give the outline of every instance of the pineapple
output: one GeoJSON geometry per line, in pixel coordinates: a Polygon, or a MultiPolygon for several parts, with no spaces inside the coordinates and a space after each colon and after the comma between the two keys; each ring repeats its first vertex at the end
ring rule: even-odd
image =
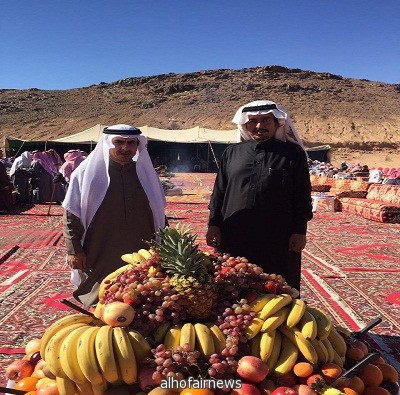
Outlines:
{"type": "Polygon", "coordinates": [[[209,257],[198,249],[198,245],[194,243],[197,235],[190,234],[189,227],[173,228],[167,227],[160,230],[161,243],[153,242],[153,246],[159,254],[161,269],[167,273],[170,277],[170,283],[174,288],[185,300],[184,307],[188,318],[196,322],[207,321],[217,300],[217,292],[213,277],[209,272],[210,262],[209,257]]]}

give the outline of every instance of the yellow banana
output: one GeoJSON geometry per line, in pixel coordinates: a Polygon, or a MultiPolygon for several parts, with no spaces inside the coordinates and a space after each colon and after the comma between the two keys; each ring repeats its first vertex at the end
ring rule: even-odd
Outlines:
{"type": "Polygon", "coordinates": [[[273,370],[273,374],[278,377],[282,376],[290,372],[295,364],[297,360],[299,351],[296,345],[286,336],[282,336],[281,350],[279,357],[275,366],[273,370]]]}
{"type": "Polygon", "coordinates": [[[131,265],[131,267],[134,266],[136,266],[146,262],[146,261],[143,256],[137,253],[127,253],[122,255],[121,256],[121,260],[131,265]]]}
{"type": "Polygon", "coordinates": [[[245,331],[245,335],[247,339],[251,339],[255,337],[260,331],[264,323],[264,320],[256,316],[250,322],[248,326],[245,331]]]}
{"type": "Polygon", "coordinates": [[[69,326],[73,324],[80,323],[88,324],[92,323],[93,319],[91,316],[85,314],[77,313],[75,314],[68,315],[59,319],[49,326],[45,331],[41,339],[41,344],[40,353],[42,357],[45,355],[45,351],[47,344],[52,337],[60,330],[65,327],[69,326]]]}
{"type": "Polygon", "coordinates": [[[273,314],[264,321],[264,323],[261,328],[261,332],[271,333],[273,331],[286,321],[290,311],[290,307],[283,307],[277,312],[273,314]]]}
{"type": "Polygon", "coordinates": [[[76,395],[77,388],[76,387],[75,383],[71,380],[67,378],[63,378],[58,376],[56,377],[57,387],[57,388],[60,394],[61,395],[76,395]]]}
{"type": "Polygon", "coordinates": [[[100,370],[96,355],[95,348],[95,341],[96,335],[100,327],[90,327],[84,332],[80,335],[78,340],[77,347],[77,357],[80,368],[87,381],[91,382],[93,385],[100,386],[104,384],[105,380],[100,370]]]}
{"type": "Polygon", "coordinates": [[[106,325],[101,327],[100,327],[96,335],[95,341],[95,345],[96,355],[99,365],[102,374],[107,381],[112,384],[120,382],[121,380],[118,370],[113,347],[113,327],[106,325]]]}
{"type": "Polygon", "coordinates": [[[309,340],[305,339],[297,327],[289,328],[285,325],[281,325],[278,329],[287,337],[291,340],[294,345],[296,345],[300,352],[304,357],[307,361],[314,365],[318,363],[318,355],[316,351],[309,340]]]}
{"type": "Polygon", "coordinates": [[[305,310],[303,315],[300,321],[299,322],[299,328],[303,336],[308,340],[315,339],[317,335],[317,323],[314,317],[309,311],[305,310]]]}
{"type": "Polygon", "coordinates": [[[166,323],[162,323],[159,327],[154,330],[150,336],[150,342],[156,344],[163,343],[165,337],[167,332],[172,325],[171,323],[165,322],[166,323]]]}
{"type": "Polygon", "coordinates": [[[190,351],[194,351],[195,347],[195,341],[196,339],[194,326],[190,323],[184,323],[181,328],[180,341],[179,345],[182,346],[187,343],[188,343],[190,347],[190,351]]]}
{"type": "Polygon", "coordinates": [[[173,325],[168,329],[164,338],[163,344],[167,350],[173,350],[179,346],[180,341],[181,329],[182,325],[176,324],[178,325],[173,325]]]}
{"type": "Polygon", "coordinates": [[[270,333],[264,333],[261,335],[260,344],[260,354],[259,358],[265,362],[267,362],[268,359],[271,355],[273,350],[273,346],[275,341],[276,330],[275,330],[270,333]]]}
{"type": "Polygon", "coordinates": [[[333,326],[332,326],[331,330],[328,336],[328,339],[340,357],[342,357],[346,355],[347,349],[347,345],[344,339],[333,326]]]}
{"type": "Polygon", "coordinates": [[[215,353],[220,354],[221,354],[222,350],[226,347],[226,338],[222,331],[221,330],[216,324],[210,323],[206,323],[207,326],[210,330],[213,339],[215,351],[215,353]]]}
{"type": "Polygon", "coordinates": [[[328,351],[326,347],[322,341],[317,339],[310,339],[311,343],[316,351],[318,356],[318,362],[319,364],[323,364],[327,363],[329,359],[329,355],[328,351]]]}
{"type": "Polygon", "coordinates": [[[249,304],[251,308],[251,311],[257,312],[257,313],[261,311],[266,304],[272,299],[275,297],[275,294],[263,294],[250,303],[249,304]]]}
{"type": "Polygon", "coordinates": [[[135,355],[126,330],[120,327],[113,327],[113,346],[115,353],[120,374],[124,382],[129,385],[134,383],[137,378],[137,367],[135,355]]]}
{"type": "Polygon", "coordinates": [[[260,346],[262,333],[260,331],[257,335],[250,340],[249,341],[250,350],[250,354],[255,357],[260,358],[260,346]]]}
{"type": "Polygon", "coordinates": [[[151,258],[153,254],[152,255],[152,250],[140,249],[138,252],[146,261],[151,258]]]}
{"type": "Polygon", "coordinates": [[[333,362],[343,368],[344,364],[344,361],[345,357],[343,356],[344,357],[339,356],[339,355],[335,349],[333,349],[333,362]]]}
{"type": "Polygon", "coordinates": [[[334,350],[332,346],[332,345],[328,339],[323,339],[322,342],[326,348],[328,353],[328,361],[326,362],[333,362],[335,356],[334,355],[334,350]]]}
{"type": "Polygon", "coordinates": [[[54,335],[47,343],[46,349],[42,355],[41,353],[43,359],[45,360],[50,371],[53,375],[64,378],[68,378],[61,366],[60,357],[60,348],[63,341],[70,332],[78,328],[86,326],[88,324],[82,323],[76,323],[72,325],[69,325],[63,328],[56,333],[54,335]]]}
{"type": "Polygon", "coordinates": [[[77,345],[80,335],[91,327],[89,326],[83,326],[72,331],[66,336],[61,345],[60,350],[60,362],[61,366],[68,378],[76,383],[81,383],[87,381],[80,367],[78,362],[77,351],[77,345]]]}
{"type": "Polygon", "coordinates": [[[288,294],[282,294],[278,295],[275,295],[274,298],[269,301],[263,308],[259,313],[259,317],[263,320],[267,319],[269,317],[280,310],[282,308],[291,303],[292,299],[292,297],[288,294]]]}
{"type": "Polygon", "coordinates": [[[317,323],[317,338],[321,340],[327,339],[330,331],[332,327],[332,322],[325,312],[318,308],[307,306],[306,309],[308,311],[313,315],[317,323]]]}
{"type": "Polygon", "coordinates": [[[91,382],[92,390],[94,395],[104,395],[109,387],[109,382],[108,384],[105,380],[103,384],[99,386],[92,383],[91,382]]]}
{"type": "Polygon", "coordinates": [[[148,358],[152,356],[150,344],[148,342],[140,333],[133,329],[127,328],[127,333],[133,349],[138,367],[139,367],[146,362],[148,358]]]}
{"type": "Polygon", "coordinates": [[[206,325],[202,323],[195,323],[194,326],[197,342],[199,351],[204,357],[208,358],[215,353],[215,349],[214,342],[210,329],[206,325]]]}
{"type": "Polygon", "coordinates": [[[275,337],[271,354],[266,363],[269,368],[269,374],[267,375],[272,375],[273,372],[276,365],[281,352],[282,338],[281,332],[277,330],[275,332],[275,337]]]}
{"type": "Polygon", "coordinates": [[[300,299],[293,299],[292,302],[289,314],[286,321],[286,325],[290,328],[292,328],[297,325],[303,316],[304,313],[306,309],[306,304],[304,300],[300,299]]]}
{"type": "Polygon", "coordinates": [[[84,382],[79,383],[75,383],[76,385],[78,395],[79,394],[90,395],[94,395],[92,384],[86,381],[84,382]]]}

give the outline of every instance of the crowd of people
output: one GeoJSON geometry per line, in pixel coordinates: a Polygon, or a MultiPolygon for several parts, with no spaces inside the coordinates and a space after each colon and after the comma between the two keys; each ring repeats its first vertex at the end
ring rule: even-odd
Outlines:
{"type": "Polygon", "coordinates": [[[64,154],[64,160],[62,160],[59,154],[53,149],[43,150],[25,151],[18,156],[5,158],[2,150],[0,150],[0,171],[1,175],[0,194],[0,213],[5,214],[12,209],[13,204],[28,204],[33,202],[41,204],[48,202],[61,204],[64,199],[72,171],[87,157],[86,153],[77,149],[70,150],[64,154]]]}
{"type": "Polygon", "coordinates": [[[355,179],[359,177],[369,182],[374,183],[390,184],[395,185],[400,185],[400,168],[378,167],[370,167],[366,164],[362,165],[359,162],[353,163],[342,162],[340,167],[336,167],[331,164],[333,163],[308,159],[309,173],[311,175],[323,176],[344,179],[355,179]]]}

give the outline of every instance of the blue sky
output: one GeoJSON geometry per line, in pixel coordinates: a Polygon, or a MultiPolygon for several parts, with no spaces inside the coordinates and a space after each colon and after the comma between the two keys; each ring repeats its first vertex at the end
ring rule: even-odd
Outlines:
{"type": "Polygon", "coordinates": [[[272,65],[277,65],[319,72],[328,72],[346,77],[400,84],[400,0],[277,0],[23,0],[0,0],[0,89],[72,89],[131,77],[148,76],[170,73],[184,73],[223,68],[234,69],[272,65]]]}

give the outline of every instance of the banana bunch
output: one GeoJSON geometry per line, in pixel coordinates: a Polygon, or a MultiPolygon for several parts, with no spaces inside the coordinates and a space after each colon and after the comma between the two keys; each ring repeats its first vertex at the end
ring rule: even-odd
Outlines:
{"type": "Polygon", "coordinates": [[[153,340],[157,343],[163,343],[167,349],[171,349],[172,350],[179,346],[183,346],[186,343],[190,345],[190,350],[199,350],[202,356],[208,358],[215,353],[221,353],[226,346],[226,338],[218,326],[212,323],[183,323],[185,324],[170,325],[167,327],[168,324],[162,325],[157,329],[153,335],[153,340]]]}
{"type": "Polygon", "coordinates": [[[127,253],[122,255],[121,258],[123,261],[132,265],[138,265],[146,263],[146,261],[150,258],[151,258],[152,254],[150,250],[142,249],[139,250],[139,251],[131,253],[132,254],[127,253]]]}
{"type": "Polygon", "coordinates": [[[268,294],[259,297],[250,304],[252,311],[257,313],[250,323],[246,331],[246,336],[249,340],[251,354],[260,358],[270,367],[270,374],[278,377],[290,372],[298,360],[305,360],[316,366],[329,362],[333,362],[343,367],[347,346],[343,338],[334,327],[329,317],[320,309],[308,306],[303,299],[293,299],[290,295],[284,294],[278,295],[268,294]]]}
{"type": "Polygon", "coordinates": [[[137,381],[137,369],[151,354],[150,345],[142,335],[133,329],[122,327],[113,327],[106,325],[98,326],[96,318],[83,314],[73,314],[62,318],[51,325],[45,332],[41,340],[41,356],[46,362],[50,370],[56,377],[60,393],[68,395],[77,393],[86,395],[103,393],[110,384],[124,383],[131,384],[137,381]]]}

